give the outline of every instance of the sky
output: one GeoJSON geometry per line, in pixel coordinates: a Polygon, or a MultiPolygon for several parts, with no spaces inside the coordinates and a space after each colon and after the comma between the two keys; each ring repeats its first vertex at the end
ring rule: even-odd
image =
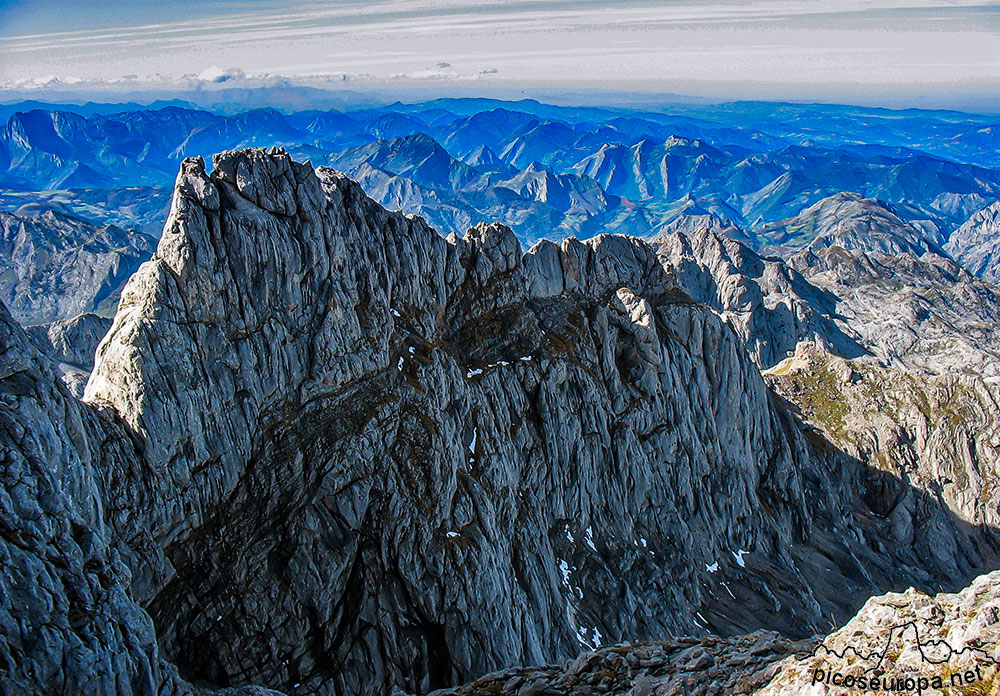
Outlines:
{"type": "Polygon", "coordinates": [[[724,99],[758,98],[965,107],[1000,102],[1000,3],[965,0],[774,0],[730,2],[684,1],[508,0],[501,3],[470,0],[292,3],[216,0],[141,0],[80,2],[76,0],[0,1],[0,92],[152,88],[162,89],[286,82],[324,87],[419,86],[431,91],[474,93],[555,89],[666,92],[724,99]]]}

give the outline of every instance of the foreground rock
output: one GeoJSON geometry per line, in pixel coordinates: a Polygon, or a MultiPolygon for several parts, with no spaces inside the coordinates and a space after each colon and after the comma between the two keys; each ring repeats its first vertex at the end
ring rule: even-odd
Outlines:
{"type": "Polygon", "coordinates": [[[712,636],[641,643],[624,643],[581,654],[574,660],[555,665],[511,669],[485,676],[462,686],[436,691],[432,696],[605,696],[755,696],[846,695],[854,693],[994,694],[1000,684],[1000,572],[979,577],[961,593],[929,596],[912,589],[871,598],[854,618],[824,640],[819,637],[793,642],[773,633],[759,632],[728,640],[712,636]]]}
{"type": "Polygon", "coordinates": [[[960,593],[929,596],[911,589],[870,599],[853,619],[823,641],[822,645],[805,658],[800,655],[789,657],[782,663],[778,674],[758,696],[839,695],[880,691],[929,694],[996,694],[1000,685],[1000,572],[982,576],[960,593]]]}
{"type": "Polygon", "coordinates": [[[463,686],[434,692],[431,696],[526,696],[540,694],[555,696],[583,696],[641,694],[665,696],[751,695],[769,683],[777,672],[781,660],[791,655],[808,656],[820,644],[819,638],[792,642],[775,633],[755,632],[738,638],[724,639],[713,636],[698,638],[689,637],[638,644],[623,643],[584,653],[571,662],[541,667],[511,669],[485,676],[463,686]]]}
{"type": "MultiPolygon", "coordinates": [[[[200,160],[185,160],[157,254],[126,285],[112,328],[100,345],[83,404],[68,397],[48,364],[13,325],[4,348],[12,360],[38,365],[5,371],[3,413],[12,425],[0,432],[5,461],[33,460],[43,486],[10,469],[5,485],[20,506],[57,505],[52,511],[5,506],[8,554],[19,553],[22,529],[78,518],[77,536],[100,534],[103,567],[119,561],[102,586],[137,630],[105,638],[102,617],[82,658],[69,661],[76,639],[64,632],[36,641],[11,628],[4,631],[8,680],[31,691],[55,693],[119,653],[118,694],[183,688],[161,658],[169,659],[189,682],[219,687],[259,684],[298,694],[423,693],[513,665],[555,663],[599,644],[683,634],[741,634],[764,627],[802,638],[854,613],[863,598],[896,586],[953,587],[998,560],[994,530],[963,523],[938,499],[916,491],[921,518],[910,539],[886,548],[893,522],[869,502],[868,491],[886,486],[885,473],[866,468],[797,419],[769,390],[740,338],[710,309],[695,302],[652,245],[617,236],[538,244],[524,256],[509,228],[483,225],[446,240],[417,219],[386,212],[339,172],[293,163],[285,153],[253,150],[217,155],[211,177],[200,160]],[[52,423],[44,442],[25,436],[34,420],[52,423]]],[[[6,576],[0,626],[73,624],[93,612],[83,577],[60,575],[74,546],[60,537],[49,553],[33,551],[31,576],[52,575],[51,602],[34,601],[19,577],[6,576]]]]}

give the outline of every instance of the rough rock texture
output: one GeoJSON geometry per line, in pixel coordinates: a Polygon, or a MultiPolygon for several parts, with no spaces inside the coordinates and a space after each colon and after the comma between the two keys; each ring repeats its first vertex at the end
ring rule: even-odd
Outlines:
{"type": "Polygon", "coordinates": [[[909,253],[886,254],[832,245],[803,250],[786,259],[761,256],[740,243],[701,229],[692,235],[667,234],[657,238],[661,260],[678,279],[680,286],[698,301],[714,309],[741,338],[757,364],[766,370],[792,354],[800,341],[816,342],[835,355],[922,374],[977,374],[994,383],[1000,378],[1000,289],[974,277],[949,258],[927,251],[918,258],[909,253]]]}
{"type": "Polygon", "coordinates": [[[40,324],[68,318],[87,312],[113,313],[121,287],[141,263],[149,258],[156,245],[155,239],[138,231],[109,226],[97,227],[76,218],[51,210],[34,218],[24,218],[0,211],[0,299],[21,324],[40,324]]]}
{"type": "Polygon", "coordinates": [[[880,365],[904,369],[923,374],[976,374],[994,383],[1000,380],[1000,291],[990,283],[975,278],[949,258],[929,252],[918,258],[910,254],[888,255],[831,247],[816,253],[806,251],[791,258],[788,263],[805,276],[811,284],[836,296],[835,312],[845,331],[852,331],[880,365]]]}
{"type": "Polygon", "coordinates": [[[803,657],[810,655],[819,643],[819,637],[795,642],[771,632],[756,632],[733,639],[723,639],[713,636],[698,638],[686,637],[648,643],[624,643],[581,654],[575,660],[557,665],[511,669],[488,675],[462,686],[434,692],[432,696],[532,696],[540,694],[555,696],[639,695],[658,696],[737,696],[754,694],[773,679],[783,659],[792,655],[803,657]]]}
{"type": "MultiPolygon", "coordinates": [[[[48,452],[35,456],[92,491],[62,504],[84,506],[84,527],[103,530],[131,575],[130,593],[153,616],[160,650],[189,681],[223,687],[255,683],[301,694],[385,693],[397,688],[422,693],[515,664],[551,663],[601,643],[708,632],[735,634],[765,626],[803,637],[853,613],[863,598],[890,587],[956,585],[997,559],[994,532],[956,520],[941,501],[916,491],[924,521],[908,542],[885,547],[893,525],[868,493],[886,487],[886,474],[866,468],[798,421],[768,388],[738,336],[712,310],[694,302],[654,247],[626,236],[539,243],[524,256],[509,228],[482,225],[446,240],[416,218],[387,213],[342,174],[292,162],[285,152],[252,150],[217,155],[211,177],[200,160],[184,161],[167,225],[155,256],[128,281],[111,330],[101,344],[83,405],[66,398],[50,369],[28,381],[61,397],[34,407],[78,429],[53,431],[48,452]]],[[[51,605],[19,603],[24,587],[5,578],[2,622],[47,622],[61,611],[51,605]]],[[[38,653],[47,675],[26,683],[57,693],[66,674],[57,647],[38,653]]],[[[0,434],[7,462],[24,458],[33,444],[13,429],[0,434]]],[[[4,640],[19,651],[37,650],[16,631],[4,630],[4,640]]],[[[26,371],[12,369],[6,387],[17,399],[26,371]]],[[[174,689],[172,674],[128,669],[174,689]]],[[[19,333],[11,355],[39,355],[19,333]]],[[[125,570],[109,578],[111,591],[121,593],[125,570]]],[[[58,591],[75,598],[79,581],[71,578],[58,591]]],[[[121,686],[120,693],[143,693],[144,687],[121,686]]],[[[10,418],[33,417],[22,405],[10,418]]]]}
{"type": "Polygon", "coordinates": [[[881,691],[930,694],[992,695],[1000,690],[1000,573],[994,572],[977,578],[968,588],[956,594],[926,595],[912,589],[869,599],[856,617],[830,636],[808,657],[790,656],[780,665],[780,671],[767,687],[758,692],[758,696],[841,695],[859,692],[857,685],[850,689],[840,688],[818,680],[820,673],[840,673],[844,676],[879,678],[881,691]],[[935,677],[939,678],[943,688],[935,688],[935,677]],[[911,678],[918,688],[904,683],[911,678]],[[897,683],[897,688],[888,688],[887,683],[897,683]]]}
{"type": "Polygon", "coordinates": [[[905,543],[912,538],[914,525],[927,524],[916,489],[943,500],[951,510],[969,524],[1000,528],[1000,510],[997,506],[996,488],[1000,479],[1000,401],[996,389],[974,375],[926,376],[904,371],[884,369],[857,361],[848,361],[830,354],[812,344],[801,343],[795,355],[764,374],[768,382],[780,394],[798,406],[805,417],[822,430],[837,446],[871,467],[888,473],[887,481],[906,482],[871,491],[869,503],[892,520],[892,543],[905,543]]]}
{"type": "Polygon", "coordinates": [[[57,362],[58,368],[63,381],[74,396],[81,397],[93,366],[97,346],[106,334],[112,323],[110,319],[93,314],[84,314],[71,318],[51,323],[25,327],[25,331],[37,348],[57,362]]]}
{"type": "Polygon", "coordinates": [[[435,692],[432,696],[686,696],[731,695],[764,696],[845,696],[858,693],[995,694],[1000,687],[1000,572],[981,576],[959,593],[928,596],[911,588],[902,593],[891,593],[869,599],[855,617],[825,639],[815,638],[793,642],[773,633],[759,632],[731,640],[711,636],[642,643],[624,643],[582,653],[576,659],[558,664],[505,670],[460,686],[435,692]],[[849,688],[841,687],[845,677],[852,677],[849,688]],[[878,686],[871,686],[873,677],[878,679],[878,686]]]}
{"type": "Polygon", "coordinates": [[[154,613],[165,649],[188,671],[220,683],[241,680],[350,694],[360,680],[425,689],[512,663],[542,662],[598,641],[710,629],[729,632],[766,625],[794,632],[854,608],[842,592],[845,585],[866,593],[896,578],[960,577],[983,562],[962,543],[939,570],[921,570],[904,546],[896,569],[881,579],[864,571],[868,542],[848,544],[827,525],[850,527],[874,546],[886,523],[875,515],[861,521],[837,498],[812,500],[813,490],[840,491],[846,501],[865,486],[863,470],[811,449],[769,394],[738,341],[711,312],[689,302],[648,245],[624,237],[540,244],[523,258],[509,229],[476,227],[463,239],[443,239],[416,219],[387,214],[338,173],[294,164],[285,155],[251,151],[219,156],[210,179],[194,161],[185,164],[170,220],[155,258],[131,280],[88,387],[86,399],[112,407],[145,439],[148,476],[116,526],[135,554],[135,593],[154,613]],[[817,530],[802,510],[823,509],[817,530]]]}
{"type": "Polygon", "coordinates": [[[951,235],[945,248],[957,261],[975,275],[1000,285],[1000,200],[976,213],[965,223],[951,235]]]}
{"type": "MultiPolygon", "coordinates": [[[[0,510],[0,691],[9,696],[34,696],[38,694],[164,694],[196,696],[204,693],[178,679],[176,669],[162,659],[151,619],[131,598],[128,591],[130,572],[113,546],[113,533],[104,522],[110,481],[103,478],[114,467],[139,457],[125,431],[70,396],[63,387],[50,360],[39,353],[0,302],[0,510]]],[[[251,689],[237,692],[249,695],[265,692],[251,689]]]]}
{"type": "Polygon", "coordinates": [[[856,358],[869,352],[852,328],[840,320],[836,310],[839,297],[813,285],[800,273],[778,258],[763,257],[743,244],[703,229],[689,235],[678,233],[661,235],[656,240],[659,261],[692,298],[714,310],[742,340],[748,353],[761,368],[771,367],[792,354],[800,340],[812,340],[840,355],[856,358]]]}

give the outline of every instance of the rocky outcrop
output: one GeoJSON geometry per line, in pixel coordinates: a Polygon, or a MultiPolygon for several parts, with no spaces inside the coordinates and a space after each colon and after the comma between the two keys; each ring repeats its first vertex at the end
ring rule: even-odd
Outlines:
{"type": "Polygon", "coordinates": [[[51,323],[25,327],[25,331],[31,340],[38,349],[56,361],[62,380],[74,396],[81,397],[93,366],[97,346],[106,334],[112,323],[110,319],[93,314],[85,314],[51,323]]]}
{"type": "MultiPolygon", "coordinates": [[[[65,397],[51,369],[28,382],[63,396],[35,406],[79,427],[55,431],[42,455],[90,492],[65,499],[87,511],[83,527],[102,530],[123,571],[108,578],[128,612],[144,620],[123,589],[153,617],[159,647],[140,641],[145,655],[164,655],[189,682],[225,687],[254,683],[302,694],[425,692],[513,665],[552,663],[599,644],[687,633],[739,634],[764,627],[803,637],[856,610],[859,600],[891,587],[951,585],[996,562],[994,532],[956,520],[940,500],[916,492],[923,521],[906,543],[886,546],[892,523],[867,493],[886,484],[885,474],[867,469],[796,419],[770,391],[738,337],[712,310],[692,300],[682,280],[647,242],[618,236],[539,243],[524,255],[509,228],[482,225],[446,240],[418,219],[384,211],[341,173],[296,163],[281,151],[248,150],[217,155],[210,177],[200,159],[183,162],[168,223],[155,255],[127,283],[110,334],[101,342],[83,405],[65,397]]],[[[12,604],[0,616],[9,626],[28,616],[39,625],[60,614],[58,607],[12,604]]],[[[57,694],[68,673],[54,651],[44,673],[19,679],[57,694]]],[[[0,433],[7,457],[22,457],[34,445],[13,429],[0,433]]],[[[26,372],[12,368],[3,388],[16,400],[26,372]]],[[[21,334],[11,341],[12,356],[37,355],[21,334]]],[[[4,633],[16,650],[35,650],[16,631],[4,633]]],[[[118,645],[96,639],[95,654],[114,655],[118,645]]],[[[144,683],[178,684],[163,668],[144,683]]],[[[4,579],[5,597],[24,593],[14,579],[4,579]]],[[[76,597],[76,578],[59,591],[76,597]]],[[[129,681],[118,692],[144,693],[129,681]]],[[[11,417],[34,416],[22,406],[11,417]]]]}
{"type": "Polygon", "coordinates": [[[717,312],[721,319],[739,336],[750,356],[762,368],[771,367],[792,354],[800,341],[809,340],[823,345],[836,354],[854,358],[867,354],[868,350],[852,327],[841,321],[837,311],[839,297],[812,284],[800,273],[778,258],[762,256],[741,243],[718,235],[706,229],[701,229],[690,235],[678,233],[660,235],[655,241],[659,261],[692,298],[717,312]]]}
{"type": "Polygon", "coordinates": [[[864,691],[880,691],[931,694],[994,694],[1000,686],[1000,626],[997,619],[1000,608],[1000,572],[978,577],[967,589],[955,594],[942,593],[930,596],[911,589],[870,599],[853,619],[828,637],[808,657],[790,656],[780,665],[780,671],[767,687],[758,692],[758,696],[839,695],[864,691]]]}
{"type": "Polygon", "coordinates": [[[155,239],[135,230],[126,230],[113,226],[96,227],[79,219],[52,210],[35,217],[24,218],[0,211],[0,298],[17,321],[25,325],[45,323],[68,318],[87,312],[96,312],[109,315],[113,313],[122,286],[141,263],[150,257],[156,245],[155,239]]]}
{"type": "Polygon", "coordinates": [[[834,443],[872,468],[886,472],[888,480],[904,481],[910,486],[888,486],[873,492],[869,502],[893,520],[892,539],[903,542],[912,538],[914,525],[923,523],[916,489],[943,500],[951,510],[969,524],[1000,527],[1000,512],[995,503],[995,489],[1000,477],[1000,394],[977,375],[926,376],[905,371],[887,369],[834,356],[812,344],[801,343],[795,355],[764,374],[769,384],[797,407],[809,422],[822,429],[834,443]]]}
{"type": "Polygon", "coordinates": [[[819,638],[792,642],[775,633],[757,632],[733,639],[723,639],[713,636],[700,638],[686,637],[649,643],[614,645],[581,654],[574,660],[557,665],[512,669],[488,675],[462,686],[434,692],[431,696],[528,696],[545,693],[552,696],[607,695],[634,696],[638,694],[683,696],[748,696],[756,693],[773,679],[783,659],[792,655],[807,657],[818,646],[819,638]]]}
{"type": "MultiPolygon", "coordinates": [[[[168,694],[172,696],[200,696],[203,692],[178,678],[176,669],[162,658],[151,617],[134,602],[128,590],[130,571],[115,548],[113,530],[104,522],[108,507],[114,505],[115,473],[122,473],[127,462],[140,461],[135,442],[110,419],[72,398],[62,385],[51,361],[37,350],[0,302],[0,516],[0,681],[4,695],[33,696],[40,694],[168,694]]],[[[242,689],[231,692],[253,696],[263,696],[263,689],[242,689]]]]}
{"type": "Polygon", "coordinates": [[[1000,285],[1000,200],[977,212],[951,235],[945,248],[957,261],[975,275],[1000,285]]]}
{"type": "Polygon", "coordinates": [[[925,375],[977,374],[994,384],[1000,376],[1000,292],[993,284],[977,279],[951,259],[932,252],[888,254],[833,245],[803,250],[784,260],[760,255],[738,242],[701,229],[693,234],[664,234],[657,238],[660,260],[677,277],[679,285],[695,299],[714,309],[739,334],[752,358],[765,370],[793,354],[799,341],[816,342],[834,355],[925,375]]]}

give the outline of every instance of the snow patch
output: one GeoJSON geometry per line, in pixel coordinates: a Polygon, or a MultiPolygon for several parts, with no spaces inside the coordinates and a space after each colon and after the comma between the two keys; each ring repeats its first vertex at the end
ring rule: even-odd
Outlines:
{"type": "Polygon", "coordinates": [[[741,549],[738,551],[733,553],[734,558],[735,556],[736,561],[740,567],[746,567],[745,562],[743,558],[744,555],[750,552],[745,550],[741,549]]]}
{"type": "Polygon", "coordinates": [[[562,577],[563,584],[569,587],[570,583],[570,569],[569,565],[566,561],[562,559],[558,559],[558,564],[562,577]]]}
{"type": "Polygon", "coordinates": [[[716,573],[719,569],[719,564],[717,561],[710,564],[711,565],[706,564],[706,570],[710,573],[716,573]]]}

